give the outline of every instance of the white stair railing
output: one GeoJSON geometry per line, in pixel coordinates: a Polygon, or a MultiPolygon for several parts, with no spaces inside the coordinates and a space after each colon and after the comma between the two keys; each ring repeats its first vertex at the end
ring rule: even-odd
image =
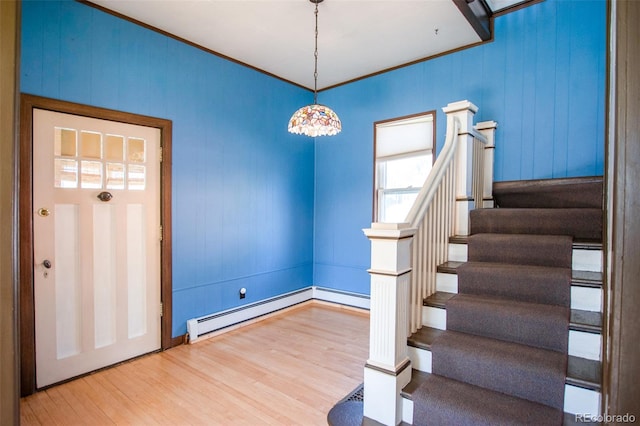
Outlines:
{"type": "Polygon", "coordinates": [[[481,122],[481,131],[473,127],[473,116],[477,110],[476,106],[467,101],[451,103],[443,109],[447,115],[447,132],[445,142],[433,168],[406,219],[409,227],[415,229],[412,254],[412,271],[410,283],[409,335],[422,327],[422,306],[424,298],[434,293],[436,286],[437,266],[448,260],[448,248],[449,238],[454,235],[465,236],[469,234],[469,211],[474,208],[482,208],[491,198],[491,185],[487,185],[487,179],[493,179],[493,133],[496,127],[496,122],[481,122]],[[487,154],[485,148],[491,148],[487,154]]]}
{"type": "Polygon", "coordinates": [[[436,266],[447,261],[449,238],[453,235],[465,236],[469,234],[469,211],[473,208],[491,205],[491,189],[493,177],[493,145],[496,122],[479,123],[475,129],[472,120],[478,108],[467,100],[449,104],[443,109],[447,116],[447,127],[445,143],[405,222],[396,224],[373,223],[371,228],[363,230],[371,242],[371,268],[370,351],[364,374],[364,416],[386,425],[396,425],[402,420],[400,391],[411,379],[411,367],[406,344],[407,336],[422,327],[422,304],[424,298],[435,292],[436,266]]]}
{"type": "Polygon", "coordinates": [[[436,161],[432,170],[407,217],[409,227],[415,229],[411,253],[412,274],[410,279],[409,312],[409,321],[408,334],[413,333],[422,327],[422,300],[435,291],[437,266],[447,260],[448,254],[448,238],[453,232],[454,222],[452,213],[455,207],[455,163],[456,143],[460,126],[459,118],[451,115],[447,119],[447,133],[446,142],[436,161]]]}

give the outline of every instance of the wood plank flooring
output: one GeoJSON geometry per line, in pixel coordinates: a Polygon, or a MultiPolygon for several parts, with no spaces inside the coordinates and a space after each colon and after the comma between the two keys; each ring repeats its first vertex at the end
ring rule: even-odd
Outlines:
{"type": "Polygon", "coordinates": [[[335,404],[362,382],[364,364],[368,356],[369,313],[315,302],[306,304],[267,319],[191,345],[184,345],[159,353],[148,355],[42,391],[21,400],[21,425],[326,425],[326,414],[335,404]]]}

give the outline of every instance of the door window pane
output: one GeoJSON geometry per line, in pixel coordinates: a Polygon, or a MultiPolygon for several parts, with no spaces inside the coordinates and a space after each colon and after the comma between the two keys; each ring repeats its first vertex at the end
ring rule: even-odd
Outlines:
{"type": "Polygon", "coordinates": [[[54,145],[54,156],[75,157],[77,154],[77,134],[75,130],[71,129],[55,128],[54,145]]]}
{"type": "Polygon", "coordinates": [[[99,159],[102,158],[102,135],[99,133],[82,131],[81,134],[81,156],[87,158],[99,159]]]}
{"type": "Polygon", "coordinates": [[[145,190],[145,175],[146,171],[145,166],[139,165],[130,164],[128,167],[128,190],[145,190]]]}
{"type": "Polygon", "coordinates": [[[106,189],[125,189],[125,168],[124,164],[120,163],[106,163],[106,189]]]}
{"type": "Polygon", "coordinates": [[[95,161],[81,161],[81,188],[91,188],[98,189],[102,188],[102,163],[95,161]]]}
{"type": "Polygon", "coordinates": [[[56,158],[54,161],[54,184],[56,188],[77,188],[78,182],[78,164],[76,160],[62,159],[56,158]]]}
{"type": "Polygon", "coordinates": [[[105,134],[92,130],[60,128],[55,128],[54,145],[54,158],[55,188],[77,188],[90,189],[131,190],[140,191],[146,189],[146,140],[138,137],[129,137],[112,134],[105,134]]]}
{"type": "Polygon", "coordinates": [[[117,161],[121,162],[124,161],[124,136],[109,135],[105,135],[105,159],[108,161],[117,161]]]}
{"type": "Polygon", "coordinates": [[[128,138],[128,161],[131,162],[141,163],[145,162],[145,140],[136,138],[128,138]]]}

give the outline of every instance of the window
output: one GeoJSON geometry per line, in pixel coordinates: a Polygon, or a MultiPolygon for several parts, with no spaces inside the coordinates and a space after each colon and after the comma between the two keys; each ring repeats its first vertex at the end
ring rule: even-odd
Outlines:
{"type": "Polygon", "coordinates": [[[435,111],[374,123],[375,155],[375,168],[374,221],[381,222],[404,222],[433,165],[434,157],[435,111]]]}
{"type": "Polygon", "coordinates": [[[146,140],[141,138],[120,136],[91,131],[56,127],[54,137],[54,159],[55,187],[59,188],[106,189],[114,189],[145,190],[146,168],[146,140]]]}

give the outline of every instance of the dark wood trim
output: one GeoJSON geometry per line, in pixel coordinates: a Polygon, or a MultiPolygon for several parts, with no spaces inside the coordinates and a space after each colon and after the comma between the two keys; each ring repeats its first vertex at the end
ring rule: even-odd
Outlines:
{"type": "Polygon", "coordinates": [[[163,237],[161,245],[161,300],[163,304],[163,314],[161,322],[161,349],[167,349],[175,345],[172,336],[172,240],[171,184],[172,122],[169,120],[117,111],[26,94],[22,94],[20,102],[20,150],[19,189],[20,281],[20,319],[21,377],[21,395],[26,396],[36,391],[35,370],[35,321],[33,283],[33,248],[32,197],[33,185],[32,155],[33,109],[37,108],[71,114],[157,128],[161,131],[162,160],[161,167],[161,221],[163,228],[163,237]]]}
{"type": "Polygon", "coordinates": [[[17,164],[19,100],[18,95],[19,82],[21,2],[16,0],[0,1],[0,80],[0,127],[2,131],[0,138],[0,230],[0,369],[0,425],[18,425],[20,421],[19,380],[19,344],[18,315],[19,309],[17,284],[19,271],[17,245],[18,237],[17,232],[18,212],[16,195],[18,186],[17,164]]]}
{"type": "Polygon", "coordinates": [[[483,0],[452,0],[477,34],[482,41],[487,41],[492,39],[492,22],[491,18],[492,14],[491,10],[483,0]]]}
{"type": "Polygon", "coordinates": [[[191,46],[234,63],[254,70],[266,75],[277,79],[309,91],[313,91],[313,89],[280,77],[274,74],[223,54],[168,32],[130,17],[91,2],[87,0],[75,0],[78,2],[119,18],[130,22],[153,31],[191,46]]]}
{"type": "Polygon", "coordinates": [[[377,125],[397,121],[419,117],[428,115],[432,115],[433,128],[432,129],[433,133],[432,137],[433,143],[432,165],[435,164],[436,156],[436,126],[437,110],[431,110],[423,112],[417,113],[395,118],[385,119],[373,122],[373,175],[374,179],[373,184],[373,199],[372,222],[376,222],[377,218],[377,204],[378,206],[376,183],[377,179],[376,162],[376,151],[377,129],[377,125]]]}
{"type": "MultiPolygon", "coordinates": [[[[413,270],[410,268],[395,272],[381,270],[373,269],[368,269],[367,272],[371,275],[376,275],[396,277],[400,277],[408,274],[413,270]]],[[[375,238],[376,240],[385,239],[394,240],[393,238],[375,238]]],[[[412,236],[403,238],[401,239],[410,238],[413,236],[413,235],[412,236]]]]}
{"type": "MultiPolygon", "coordinates": [[[[184,335],[182,336],[178,336],[171,339],[171,342],[170,347],[174,347],[182,345],[187,343],[186,338],[184,335]]],[[[166,349],[168,348],[163,348],[166,349]]]]}
{"type": "MultiPolygon", "coordinates": [[[[434,124],[435,122],[437,110],[428,110],[428,111],[420,112],[403,116],[391,118],[380,120],[374,122],[374,126],[376,125],[388,123],[416,118],[429,115],[433,115],[434,124]]],[[[434,132],[434,143],[435,141],[435,130],[434,132]]]]}
{"type": "Polygon", "coordinates": [[[411,365],[411,361],[407,358],[401,365],[394,370],[388,370],[382,367],[368,363],[369,362],[365,363],[365,367],[385,374],[397,377],[399,375],[408,367],[411,365]]]}
{"type": "Polygon", "coordinates": [[[546,0],[524,0],[520,2],[508,7],[494,11],[493,12],[493,18],[498,17],[506,14],[511,13],[530,6],[531,6],[542,2],[546,0]]]}
{"type": "MultiPolygon", "coordinates": [[[[613,212],[611,208],[614,195],[612,191],[611,177],[614,171],[610,169],[612,162],[611,148],[614,144],[612,118],[614,114],[612,98],[615,92],[612,83],[616,66],[612,59],[611,49],[613,45],[614,35],[612,30],[614,21],[612,3],[608,0],[607,5],[606,50],[606,59],[605,116],[605,141],[603,190],[604,194],[603,207],[603,226],[604,230],[603,253],[610,253],[612,245],[612,234],[613,212]]],[[[601,412],[606,413],[610,398],[611,364],[610,356],[612,343],[610,326],[612,322],[609,317],[612,311],[611,304],[611,279],[609,272],[615,263],[613,255],[608,262],[606,255],[603,259],[603,303],[602,360],[602,367],[601,412]]]]}
{"type": "Polygon", "coordinates": [[[383,69],[373,73],[368,74],[358,77],[339,83],[318,89],[318,93],[328,90],[372,77],[410,66],[427,61],[475,47],[494,41],[492,39],[485,41],[481,41],[457,48],[415,60],[395,66],[383,69]]]}
{"type": "Polygon", "coordinates": [[[615,57],[610,66],[612,82],[612,98],[608,147],[608,177],[611,233],[609,241],[611,245],[605,253],[611,253],[609,276],[610,310],[608,314],[609,341],[610,345],[606,353],[604,401],[608,401],[605,413],[612,415],[622,415],[629,413],[637,417],[640,413],[640,365],[638,361],[640,357],[640,324],[638,310],[640,303],[640,287],[638,279],[640,275],[640,217],[637,210],[640,203],[640,192],[637,187],[640,174],[640,106],[640,52],[636,46],[640,37],[640,1],[615,1],[610,13],[615,57]]]}
{"type": "Polygon", "coordinates": [[[161,134],[162,157],[161,170],[161,215],[162,230],[161,253],[161,299],[163,306],[163,312],[161,342],[162,349],[168,349],[174,346],[172,336],[172,247],[172,121],[168,120],[161,120],[160,124],[161,134]]]}
{"type": "Polygon", "coordinates": [[[32,108],[22,96],[20,103],[20,109],[19,184],[19,268],[20,272],[19,281],[19,301],[20,311],[19,326],[20,334],[21,396],[31,395],[35,390],[35,319],[33,291],[33,256],[32,193],[32,108]]]}
{"type": "MultiPolygon", "coordinates": [[[[264,74],[295,86],[312,92],[313,89],[280,77],[274,74],[215,51],[214,51],[165,31],[129,17],[86,0],[75,0],[78,2],[102,11],[109,14],[156,32],[201,50],[237,64],[254,70],[264,74]]],[[[318,92],[329,90],[338,87],[371,77],[382,74],[419,63],[478,46],[493,40],[491,37],[490,39],[464,46],[444,52],[429,56],[375,72],[319,89],[318,92]]],[[[545,0],[536,0],[540,2],[545,0]]]]}

